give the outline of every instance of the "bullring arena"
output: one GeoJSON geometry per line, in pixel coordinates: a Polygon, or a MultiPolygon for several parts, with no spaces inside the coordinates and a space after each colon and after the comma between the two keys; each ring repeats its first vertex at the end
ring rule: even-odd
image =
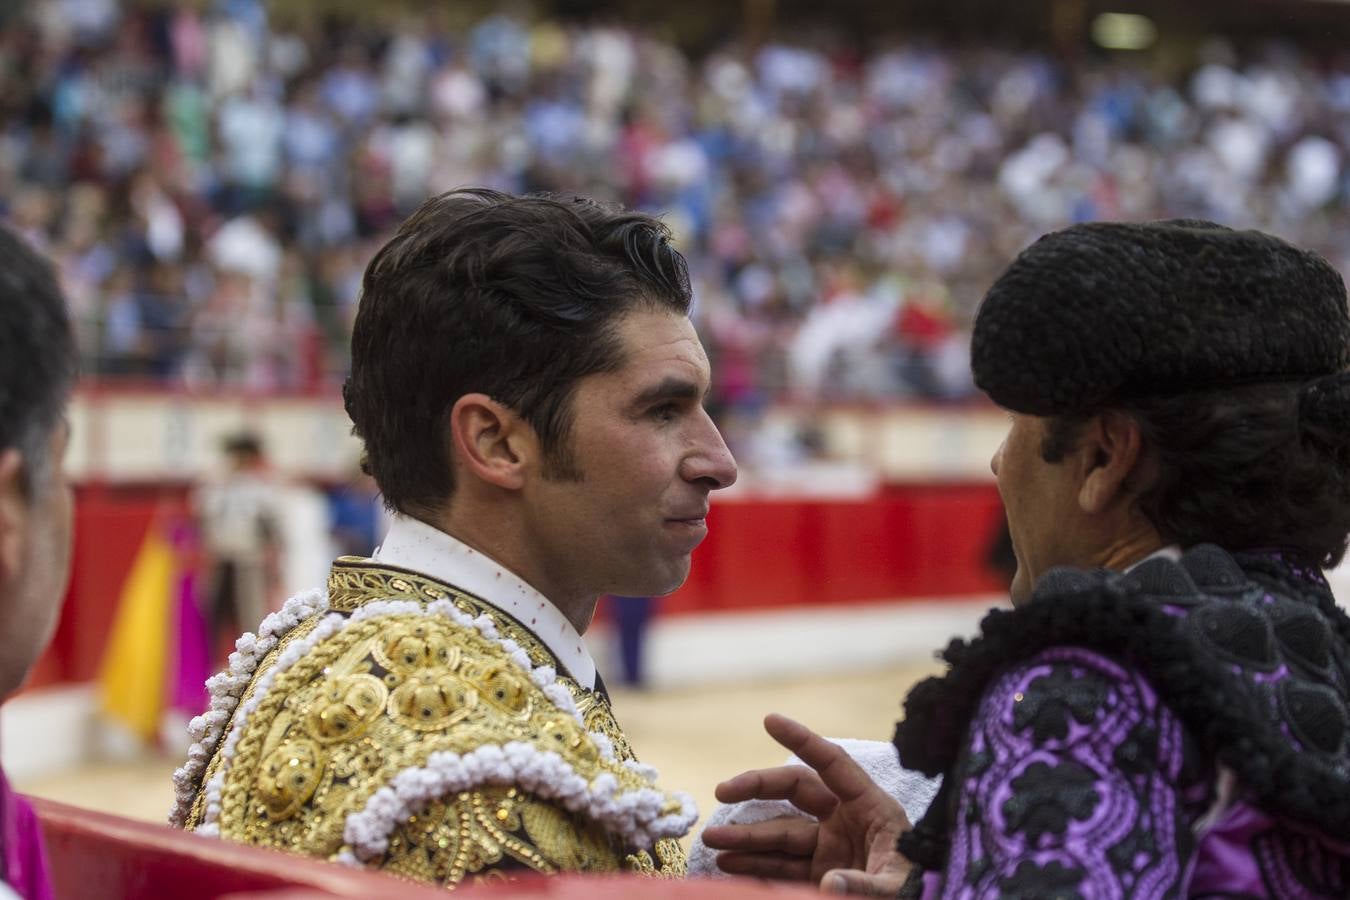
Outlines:
{"type": "MultiPolygon", "coordinates": [[[[911,408],[884,412],[838,409],[823,421],[833,460],[744,482],[715,504],[710,533],[688,584],[662,604],[647,636],[645,688],[614,688],[616,712],[644,757],[710,811],[716,782],[746,769],[778,764],[784,756],[764,734],[759,721],[770,711],[792,715],[830,735],[887,740],[909,685],[938,668],[933,655],[950,637],[973,629],[983,611],[1002,601],[998,578],[982,559],[1001,522],[988,462],[1003,420],[999,413],[911,408]],[[802,568],[764,573],[745,570],[738,560],[780,553],[791,544],[802,568]],[[894,435],[893,440],[864,444],[859,435],[894,435]]],[[[169,750],[186,711],[156,700],[146,732],[137,736],[100,708],[106,646],[119,629],[117,616],[88,585],[127,584],[148,536],[175,530],[175,516],[186,516],[184,488],[145,484],[145,475],[171,466],[208,471],[218,442],[250,421],[268,443],[293,456],[276,462],[302,506],[313,499],[302,485],[339,480],[356,454],[355,440],[342,432],[340,405],[310,398],[189,400],[155,394],[106,392],[78,397],[71,411],[77,433],[91,435],[89,448],[73,447],[67,464],[81,487],[78,532],[104,535],[106,540],[77,543],[72,592],[55,643],[34,672],[28,690],[5,707],[5,735],[46,732],[51,742],[6,741],[6,761],[20,788],[41,797],[158,822],[172,803],[171,771],[181,762],[169,750]],[[283,437],[297,431],[327,435],[326,439],[290,444],[283,437]],[[147,758],[136,754],[146,736],[166,749],[147,758]],[[100,456],[99,446],[128,447],[117,456],[100,456]]],[[[587,638],[603,671],[619,669],[613,624],[602,617],[587,638]]],[[[175,679],[174,653],[146,645],[137,678],[175,679]]],[[[297,584],[317,581],[327,567],[319,550],[313,572],[296,574],[297,584]]],[[[775,428],[798,428],[791,411],[783,409],[775,428]]],[[[302,534],[304,521],[286,527],[302,534]]]]}
{"type": "MultiPolygon", "coordinates": [[[[0,8],[0,220],[54,262],[80,356],[65,464],[75,499],[71,579],[53,641],[0,712],[0,761],[13,788],[33,799],[50,855],[55,900],[320,900],[325,897],[430,897],[433,889],[381,874],[199,837],[164,824],[175,801],[172,777],[189,752],[188,722],[207,708],[206,678],[226,665],[237,634],[296,594],[323,584],[335,556],[372,554],[389,524],[341,397],[365,264],[423,199],[461,185],[588,195],[662,217],[689,263],[693,322],[713,369],[706,407],[740,464],[737,484],[715,494],[687,582],[665,598],[606,598],[585,637],[629,742],[667,788],[692,793],[706,823],[718,781],[786,759],[761,726],[765,714],[784,713],[831,737],[889,742],[910,688],[944,669],[935,654],[1008,600],[1013,554],[991,461],[1010,421],[973,383],[971,329],[983,292],[1019,251],[1043,234],[1084,221],[1202,218],[1273,233],[1350,271],[1350,3],[1291,0],[1258,3],[1068,0],[816,4],[787,0],[657,5],[642,0],[364,4],[341,0],[32,0],[0,8]],[[246,502],[265,527],[217,501],[239,488],[228,462],[242,447],[250,457],[246,502]],[[234,553],[234,608],[217,608],[218,566],[234,553]]],[[[814,888],[757,881],[566,877],[462,887],[471,896],[581,898],[808,897],[814,888]]],[[[1327,573],[1340,603],[1350,594],[1350,572],[1327,573]]]]}
{"type": "MultiPolygon", "coordinates": [[[[823,422],[834,460],[746,483],[715,504],[708,538],[687,587],[665,599],[647,634],[645,687],[613,689],[615,710],[630,739],[666,782],[693,793],[702,811],[715,808],[715,783],[741,771],[780,764],[787,755],[765,735],[760,722],[768,712],[783,712],[833,736],[887,741],[910,684],[939,670],[932,653],[954,634],[972,630],[985,609],[1004,601],[983,557],[1002,520],[986,459],[1003,418],[996,413],[915,408],[888,411],[836,410],[823,422]],[[749,573],[736,561],[782,554],[791,545],[802,569],[749,573]],[[862,442],[861,434],[896,436],[890,441],[862,442]],[[924,535],[959,535],[940,543],[924,535]]],[[[181,762],[185,716],[169,690],[138,705],[107,707],[110,678],[170,685],[178,677],[174,650],[137,639],[129,677],[109,672],[109,651],[137,618],[136,567],[145,563],[147,538],[182,527],[184,487],[146,484],[144,475],[171,466],[208,471],[218,441],[248,421],[271,446],[290,448],[276,464],[300,508],[313,499],[307,486],[343,476],[355,446],[337,422],[340,406],[314,398],[194,400],[114,390],[77,397],[71,414],[78,433],[92,436],[88,448],[74,447],[67,463],[81,486],[77,534],[98,533],[108,540],[77,542],[72,589],[56,639],[24,692],[4,706],[5,765],[21,791],[73,807],[55,811],[82,828],[75,806],[159,825],[174,800],[170,774],[181,762]],[[120,583],[122,608],[108,608],[89,586],[120,583]],[[329,434],[331,439],[289,444],[281,437],[299,431],[329,434]],[[104,456],[100,447],[137,448],[104,456]],[[47,734],[41,742],[13,736],[47,734]]],[[[613,623],[602,619],[587,636],[602,672],[619,669],[613,623]]],[[[107,894],[92,893],[82,874],[77,896],[133,896],[110,880],[107,894]]],[[[186,572],[181,561],[165,566],[164,579],[186,572]]],[[[776,427],[799,427],[785,408],[776,427]]],[[[169,599],[161,596],[149,603],[165,615],[169,599]]],[[[132,847],[155,836],[131,835],[132,847]]],[[[284,529],[303,534],[303,520],[284,529]]],[[[88,852],[72,839],[71,853],[88,852]]]]}

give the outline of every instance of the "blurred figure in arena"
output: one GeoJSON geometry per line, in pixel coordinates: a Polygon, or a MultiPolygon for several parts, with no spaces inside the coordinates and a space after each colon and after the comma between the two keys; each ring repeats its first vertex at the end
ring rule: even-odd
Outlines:
{"type": "MultiPolygon", "coordinates": [[[[54,632],[69,574],[72,522],[72,496],[61,467],[70,432],[64,413],[75,374],[76,349],[64,301],[50,266],[12,232],[0,227],[0,699],[16,691],[54,632]]],[[[48,900],[52,895],[37,821],[27,804],[14,793],[0,773],[0,898],[16,894],[28,900],[48,900]]]]}
{"type": "Polygon", "coordinates": [[[429,199],[411,216],[366,267],[352,343],[352,370],[343,395],[370,472],[394,515],[387,536],[369,558],[338,557],[323,590],[301,593],[238,642],[229,669],[211,680],[211,710],[190,725],[195,743],[175,777],[178,799],[171,822],[202,834],[362,865],[449,887],[523,871],[684,873],[682,837],[698,815],[689,796],[657,789],[655,772],[638,761],[614,716],[604,684],[582,639],[602,594],[669,594],[687,578],[693,551],[706,535],[709,494],[735,481],[736,464],[703,405],[711,380],[707,357],[688,317],[693,295],[686,265],[660,220],[577,197],[525,196],[469,188],[429,199]]]}
{"type": "Polygon", "coordinates": [[[1022,253],[986,294],[972,337],[972,365],[977,384],[1010,413],[1010,429],[992,464],[1007,511],[1017,569],[1011,589],[1015,610],[991,613],[974,642],[955,641],[944,653],[950,671],[913,688],[894,738],[901,766],[943,779],[941,790],[912,829],[906,811],[834,746],[797,723],[773,716],[765,725],[820,774],[801,767],[748,773],[718,787],[723,801],[789,797],[813,817],[707,830],[703,836],[730,872],[813,879],[832,891],[909,897],[1194,897],[1329,898],[1350,896],[1350,618],[1336,605],[1322,571],[1343,559],[1350,530],[1350,321],[1343,278],[1324,258],[1262,233],[1180,219],[1146,224],[1086,224],[1048,234],[1022,253]]]}
{"type": "Polygon", "coordinates": [[[387,526],[377,486],[371,477],[354,466],[350,477],[331,491],[328,496],[330,534],[336,553],[345,556],[369,556],[378,545],[387,526]]]}
{"type": "Polygon", "coordinates": [[[659,601],[656,597],[632,597],[610,596],[608,600],[608,609],[614,623],[622,671],[622,682],[626,687],[639,688],[645,684],[644,671],[644,656],[650,622],[659,601]]]}
{"type": "Polygon", "coordinates": [[[227,437],[223,447],[227,464],[224,473],[200,486],[192,498],[201,532],[201,540],[207,574],[208,619],[210,626],[210,649],[214,654],[239,631],[257,627],[269,610],[269,598],[278,579],[280,512],[277,507],[278,485],[269,470],[261,440],[253,433],[243,432],[227,437]]]}

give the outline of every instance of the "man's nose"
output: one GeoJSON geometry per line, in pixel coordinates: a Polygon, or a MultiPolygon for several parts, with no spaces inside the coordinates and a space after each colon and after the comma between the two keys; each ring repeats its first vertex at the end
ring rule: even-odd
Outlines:
{"type": "Polygon", "coordinates": [[[735,482],[738,472],[737,465],[720,432],[710,418],[704,412],[702,429],[695,448],[682,462],[681,474],[684,479],[691,482],[702,482],[711,490],[726,488],[735,482]]]}

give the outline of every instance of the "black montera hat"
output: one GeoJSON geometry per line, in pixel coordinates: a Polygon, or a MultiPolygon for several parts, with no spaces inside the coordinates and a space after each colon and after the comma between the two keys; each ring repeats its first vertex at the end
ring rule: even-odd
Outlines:
{"type": "Polygon", "coordinates": [[[1145,223],[1088,223],[1045,235],[1020,254],[989,290],[977,314],[972,342],[972,366],[976,384],[1002,407],[1038,416],[1087,412],[1118,402],[1269,381],[1309,381],[1342,372],[1350,363],[1350,317],[1343,278],[1323,257],[1258,231],[1238,231],[1197,219],[1145,223]]]}

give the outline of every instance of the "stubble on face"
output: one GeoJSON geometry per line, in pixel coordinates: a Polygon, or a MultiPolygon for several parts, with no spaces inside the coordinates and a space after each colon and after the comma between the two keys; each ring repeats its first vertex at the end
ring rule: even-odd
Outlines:
{"type": "Polygon", "coordinates": [[[583,378],[573,391],[569,445],[580,478],[573,481],[545,479],[534,496],[533,535],[560,583],[556,604],[564,593],[593,598],[601,593],[641,596],[669,593],[687,578],[692,550],[702,539],[709,492],[734,478],[734,462],[702,406],[710,378],[706,355],[686,317],[665,311],[647,310],[627,314],[615,325],[624,361],[616,370],[583,378]]]}

